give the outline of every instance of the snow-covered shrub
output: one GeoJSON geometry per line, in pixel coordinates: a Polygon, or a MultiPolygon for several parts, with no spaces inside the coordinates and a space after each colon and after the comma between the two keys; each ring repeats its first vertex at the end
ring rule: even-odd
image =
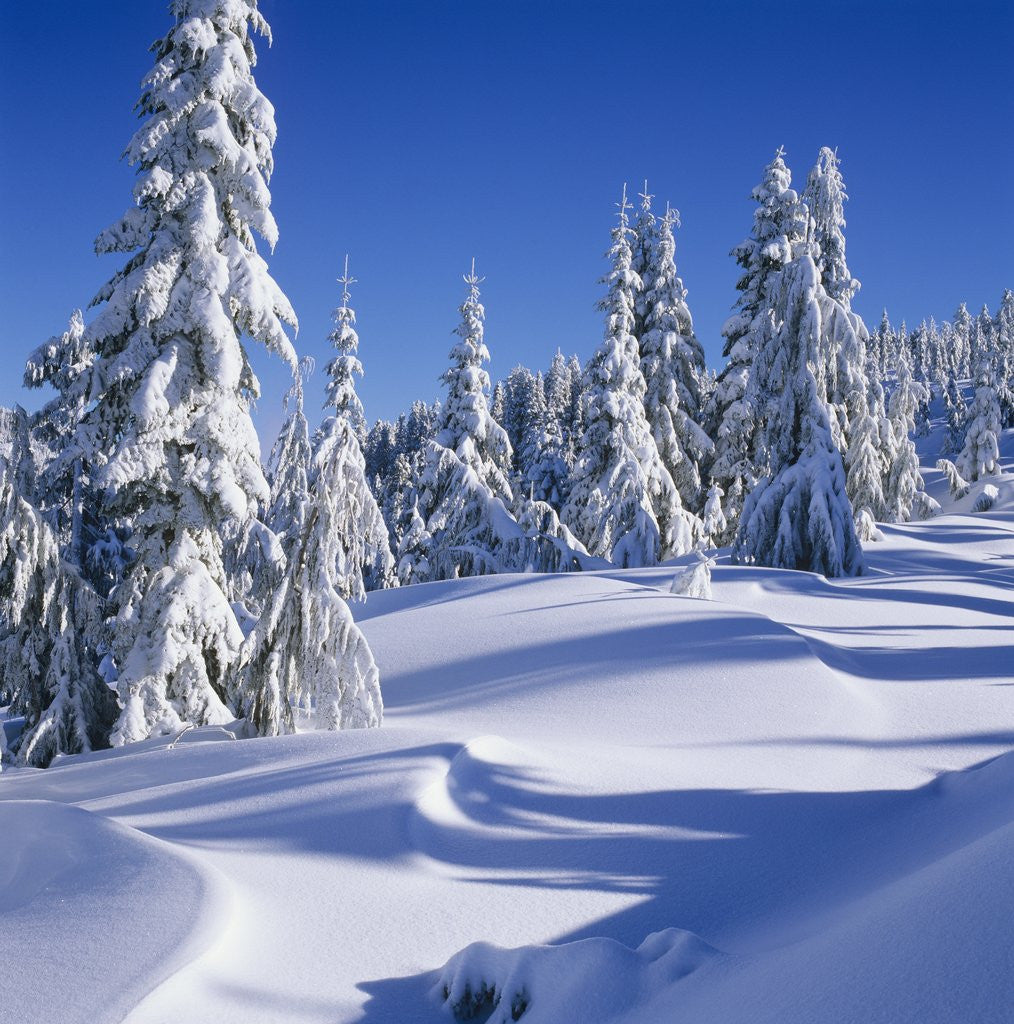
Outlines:
{"type": "Polygon", "coordinates": [[[863,507],[855,514],[855,523],[856,535],[861,542],[878,542],[883,540],[883,534],[878,528],[869,507],[863,507]]]}
{"type": "Polygon", "coordinates": [[[699,550],[693,553],[692,562],[676,571],[670,587],[670,593],[675,595],[707,600],[712,599],[711,580],[711,569],[715,563],[715,559],[707,556],[704,552],[699,550]]]}
{"type": "Polygon", "coordinates": [[[999,490],[994,484],[986,484],[977,498],[973,506],[972,511],[977,513],[987,511],[992,508],[999,495],[999,490]]]}
{"type": "Polygon", "coordinates": [[[968,494],[971,485],[961,475],[956,465],[948,459],[939,459],[935,467],[943,473],[947,480],[950,492],[952,498],[957,499],[963,498],[968,494]]]}

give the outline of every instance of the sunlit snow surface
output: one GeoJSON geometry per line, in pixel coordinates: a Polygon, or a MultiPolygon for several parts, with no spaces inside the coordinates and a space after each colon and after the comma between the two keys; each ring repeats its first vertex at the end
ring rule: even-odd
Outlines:
{"type": "Polygon", "coordinates": [[[670,595],[674,569],[473,579],[374,594],[357,614],[380,664],[387,715],[382,730],[239,742],[220,730],[190,732],[171,750],[164,741],[62,762],[48,771],[5,771],[0,778],[0,1021],[428,1023],[452,1020],[449,1004],[486,986],[505,993],[491,1020],[510,1020],[512,1000],[526,1024],[618,1022],[1010,1024],[1014,1011],[1014,698],[1014,478],[1005,477],[991,511],[969,514],[981,484],[951,514],[926,523],[884,528],[885,542],[867,545],[869,575],[835,583],[807,574],[715,565],[712,602],[670,595]]]}

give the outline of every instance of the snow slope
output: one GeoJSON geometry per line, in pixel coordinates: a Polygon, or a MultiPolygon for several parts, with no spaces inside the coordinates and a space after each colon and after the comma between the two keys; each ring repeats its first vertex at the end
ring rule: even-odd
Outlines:
{"type": "Polygon", "coordinates": [[[1014,862],[1014,508],[1014,479],[1006,477],[994,510],[884,529],[885,542],[868,545],[869,575],[833,583],[809,574],[716,565],[711,603],[668,594],[673,569],[470,579],[377,593],[356,613],[380,663],[387,715],[381,730],[236,742],[218,729],[63,761],[47,771],[10,771],[0,777],[0,923],[5,939],[0,984],[0,1021],[449,1022],[451,1001],[502,990],[526,1024],[616,1022],[1009,1022],[1014,1018],[1014,862]]]}

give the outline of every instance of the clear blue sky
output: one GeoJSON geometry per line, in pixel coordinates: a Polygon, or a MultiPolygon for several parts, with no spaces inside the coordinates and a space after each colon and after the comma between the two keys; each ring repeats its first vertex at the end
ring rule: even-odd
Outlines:
{"type": "MultiPolygon", "coordinates": [[[[856,305],[872,326],[886,304],[895,320],[948,317],[960,301],[995,308],[1004,287],[1014,287],[1014,73],[1011,66],[1014,3],[994,2],[722,3],[432,2],[261,0],[276,42],[259,45],[258,83],[276,108],[279,132],[272,189],[281,238],[269,265],[301,318],[297,348],[323,362],[342,255],[349,251],[366,377],[360,389],[369,418],[394,416],[415,398],[436,398],[464,288],[460,277],[474,254],[481,272],[494,379],[518,362],[545,367],[557,347],[587,358],[602,334],[595,306],[619,186],[648,178],[652,192],[682,211],[676,258],[711,365],[720,364],[720,328],[735,298],[736,269],[728,251],[749,232],[753,208],[749,192],[779,144],[800,186],[821,145],[837,146],[851,200],[847,208],[849,266],[864,284],[856,305]]],[[[133,171],[118,158],[133,132],[139,80],[151,65],[147,46],[170,25],[165,3],[155,0],[25,3],[4,0],[0,25],[0,192],[3,198],[0,404],[38,402],[18,386],[25,354],[64,327],[71,309],[85,305],[122,260],[92,255],[92,239],[129,205],[133,171]]],[[[265,436],[277,427],[284,372],[276,362],[255,357],[264,390],[257,418],[265,436]]],[[[314,406],[324,393],[320,371],[309,392],[314,406]]]]}

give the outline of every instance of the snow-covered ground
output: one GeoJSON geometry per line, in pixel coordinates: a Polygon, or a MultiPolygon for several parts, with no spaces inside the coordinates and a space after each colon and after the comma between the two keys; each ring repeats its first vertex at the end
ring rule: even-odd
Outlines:
{"type": "Polygon", "coordinates": [[[237,742],[219,729],[70,760],[45,771],[9,771],[0,778],[0,1021],[446,1023],[452,1002],[482,1003],[483,985],[505,995],[490,1019],[542,1024],[625,1022],[980,1024],[1014,1020],[1014,576],[1014,477],[1007,476],[993,510],[884,529],[885,541],[867,546],[868,575],[835,583],[807,574],[717,565],[710,603],[669,594],[674,569],[470,579],[375,593],[357,614],[380,664],[387,717],[383,729],[237,742]]]}

